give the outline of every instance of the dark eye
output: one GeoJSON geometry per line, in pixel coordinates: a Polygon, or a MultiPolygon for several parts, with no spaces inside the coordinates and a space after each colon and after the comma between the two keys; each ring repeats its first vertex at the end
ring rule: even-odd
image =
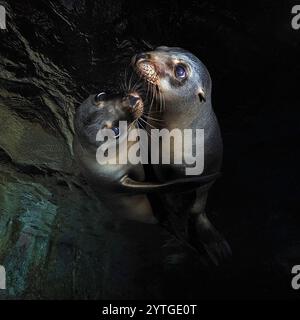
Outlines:
{"type": "Polygon", "coordinates": [[[176,78],[182,79],[186,78],[187,75],[185,67],[181,65],[177,65],[175,68],[175,74],[176,78]]]}
{"type": "Polygon", "coordinates": [[[112,127],[112,129],[114,133],[116,138],[119,137],[120,132],[119,127],[112,127]]]}
{"type": "Polygon", "coordinates": [[[106,94],[105,92],[100,92],[102,93],[98,93],[95,97],[95,102],[97,103],[101,102],[105,100],[106,94]]]}

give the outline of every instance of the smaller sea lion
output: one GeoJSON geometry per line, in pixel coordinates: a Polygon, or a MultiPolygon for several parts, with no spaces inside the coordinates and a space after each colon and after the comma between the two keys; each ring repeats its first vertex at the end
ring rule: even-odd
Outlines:
{"type": "Polygon", "coordinates": [[[145,182],[145,176],[144,169],[142,164],[132,164],[128,162],[120,165],[116,158],[115,164],[110,164],[100,165],[97,161],[96,156],[97,150],[103,143],[96,140],[99,130],[106,128],[113,130],[118,147],[122,139],[128,137],[121,137],[118,125],[120,121],[128,121],[128,135],[132,129],[139,127],[136,120],[142,116],[144,107],[142,99],[136,92],[123,95],[119,94],[110,94],[103,92],[96,95],[92,95],[82,103],[76,112],[74,126],[75,126],[74,149],[75,157],[82,172],[100,200],[116,215],[129,219],[147,223],[156,223],[157,221],[153,213],[152,208],[146,194],[150,192],[168,192],[185,189],[198,187],[200,184],[204,186],[216,178],[215,174],[199,178],[199,177],[188,179],[180,179],[163,183],[155,183],[145,182]]]}

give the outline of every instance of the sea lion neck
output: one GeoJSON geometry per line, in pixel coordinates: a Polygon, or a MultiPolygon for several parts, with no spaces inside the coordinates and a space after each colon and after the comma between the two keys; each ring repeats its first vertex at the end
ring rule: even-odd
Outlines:
{"type": "Polygon", "coordinates": [[[196,100],[187,104],[178,102],[176,103],[170,103],[166,104],[161,116],[163,120],[163,124],[162,126],[171,130],[177,128],[181,129],[194,128],[204,129],[208,127],[209,123],[208,119],[210,118],[213,111],[209,100],[204,103],[200,103],[196,100]],[[184,107],[188,104],[188,108],[184,107]]]}

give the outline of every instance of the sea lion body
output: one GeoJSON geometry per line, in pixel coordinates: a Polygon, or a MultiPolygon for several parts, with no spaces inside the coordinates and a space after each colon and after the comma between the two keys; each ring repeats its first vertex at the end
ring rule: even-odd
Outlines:
{"type": "MultiPolygon", "coordinates": [[[[156,104],[152,105],[149,111],[151,116],[148,120],[150,127],[162,127],[169,130],[176,129],[204,129],[204,168],[202,175],[210,174],[221,170],[223,148],[221,134],[218,122],[211,103],[211,80],[208,70],[199,59],[189,52],[180,48],[159,47],[152,51],[136,55],[132,61],[136,72],[157,90],[156,97],[156,104]],[[150,121],[152,117],[160,118],[161,122],[150,121]]],[[[206,200],[208,192],[199,189],[191,192],[172,194],[168,194],[168,204],[172,211],[177,211],[179,215],[181,211],[187,211],[194,223],[191,231],[197,235],[197,239],[204,247],[216,265],[225,256],[231,254],[228,244],[210,222],[205,213],[206,200]]],[[[172,178],[187,178],[185,169],[192,166],[184,162],[180,164],[160,164],[152,165],[155,173],[160,181],[166,181],[172,178]]],[[[182,145],[170,144],[171,152],[176,152],[182,145]]],[[[196,143],[193,138],[192,148],[195,153],[196,143]]],[[[169,146],[162,144],[162,150],[169,146]]]]}
{"type": "Polygon", "coordinates": [[[99,130],[105,126],[112,126],[119,121],[127,121],[131,124],[135,119],[135,115],[130,109],[134,108],[136,103],[140,103],[139,99],[131,105],[130,96],[124,97],[117,95],[107,97],[99,104],[95,103],[95,95],[91,95],[88,99],[83,102],[76,112],[75,121],[75,126],[74,151],[77,162],[82,172],[100,200],[115,214],[123,218],[134,220],[147,223],[157,223],[156,219],[153,214],[151,206],[145,194],[137,194],[127,189],[123,182],[125,177],[129,176],[137,181],[144,181],[145,177],[144,171],[142,165],[120,164],[116,160],[116,164],[98,164],[96,157],[97,149],[100,144],[96,142],[96,137],[99,130]]]}

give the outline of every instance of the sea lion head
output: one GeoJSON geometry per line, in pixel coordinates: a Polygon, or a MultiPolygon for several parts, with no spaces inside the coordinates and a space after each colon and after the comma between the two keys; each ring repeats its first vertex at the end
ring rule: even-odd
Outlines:
{"type": "Polygon", "coordinates": [[[162,94],[166,101],[183,100],[193,99],[196,97],[202,103],[210,99],[211,89],[211,81],[209,73],[204,64],[195,56],[191,53],[181,48],[161,46],[152,51],[141,53],[133,57],[132,62],[133,65],[138,74],[149,83],[156,87],[162,94]]]}
{"type": "Polygon", "coordinates": [[[76,112],[75,119],[75,132],[82,142],[87,143],[93,146],[98,146],[99,144],[96,140],[97,133],[102,129],[112,129],[117,139],[119,136],[119,121],[127,121],[128,125],[134,124],[143,114],[143,103],[141,97],[135,92],[124,95],[117,93],[100,92],[100,93],[94,95],[90,95],[79,107],[76,112]]]}

